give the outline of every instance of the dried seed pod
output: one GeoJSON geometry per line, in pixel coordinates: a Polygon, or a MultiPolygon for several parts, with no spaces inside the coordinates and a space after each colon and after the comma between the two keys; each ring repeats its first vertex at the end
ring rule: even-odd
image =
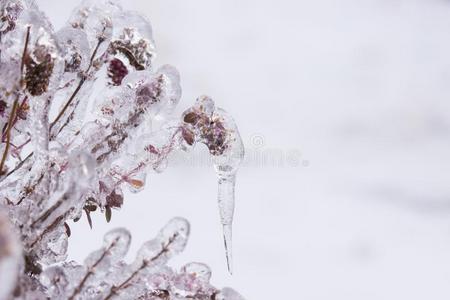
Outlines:
{"type": "Polygon", "coordinates": [[[26,84],[26,88],[32,96],[38,96],[46,92],[48,88],[49,83],[54,67],[54,63],[50,55],[48,55],[40,62],[36,62],[31,58],[27,59],[25,80],[26,84]]]}

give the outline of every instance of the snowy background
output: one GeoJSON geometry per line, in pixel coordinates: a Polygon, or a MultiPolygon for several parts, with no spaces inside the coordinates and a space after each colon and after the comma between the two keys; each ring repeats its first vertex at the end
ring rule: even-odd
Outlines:
{"type": "MultiPolygon", "coordinates": [[[[94,214],[94,230],[90,232],[86,219],[73,225],[69,257],[80,261],[92,250],[100,246],[103,234],[111,228],[125,225],[133,234],[130,260],[142,242],[152,237],[174,215],[184,216],[192,222],[192,236],[185,252],[172,262],[176,266],[188,261],[202,261],[212,266],[214,285],[235,287],[248,299],[366,300],[375,299],[450,299],[450,84],[450,0],[249,0],[245,1],[189,0],[129,0],[122,2],[130,9],[140,11],[151,20],[159,53],[156,64],[173,64],[181,71],[183,92],[179,111],[189,106],[199,94],[209,94],[235,117],[247,148],[246,162],[238,176],[234,242],[235,275],[227,274],[216,202],[216,180],[213,170],[204,161],[205,151],[199,148],[186,164],[177,156],[163,174],[149,176],[146,190],[138,194],[128,195],[123,210],[113,212],[112,222],[107,224],[102,215],[94,214]]],[[[78,1],[37,0],[55,24],[60,27],[78,1]]]]}

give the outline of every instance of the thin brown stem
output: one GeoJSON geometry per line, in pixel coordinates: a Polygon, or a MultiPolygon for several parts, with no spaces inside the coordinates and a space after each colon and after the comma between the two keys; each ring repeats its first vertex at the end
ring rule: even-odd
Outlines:
{"type": "Polygon", "coordinates": [[[55,119],[50,125],[49,129],[52,130],[52,129],[59,120],[61,119],[65,112],[73,101],[76,96],[80,90],[85,81],[85,79],[84,77],[80,79],[79,83],[69,99],[65,104],[64,106],[55,119]]]}
{"type": "Polygon", "coordinates": [[[104,251],[99,259],[90,267],[89,268],[87,272],[79,284],[75,289],[71,296],[67,300],[72,300],[76,297],[75,296],[79,294],[84,286],[84,285],[89,277],[93,274],[95,269],[98,265],[105,257],[108,254],[112,247],[114,247],[117,241],[118,241],[118,237],[116,240],[112,242],[110,246],[104,251]]]}
{"type": "Polygon", "coordinates": [[[121,290],[127,287],[130,282],[136,277],[138,273],[144,269],[160,257],[169,250],[168,248],[175,240],[178,235],[176,232],[169,240],[166,245],[163,245],[163,247],[160,252],[149,260],[143,260],[141,266],[137,269],[123,282],[120,285],[112,287],[109,293],[104,300],[109,300],[121,290]]]}
{"type": "Polygon", "coordinates": [[[27,28],[26,38],[21,61],[21,80],[23,76],[23,73],[25,65],[27,52],[29,41],[30,35],[30,31],[31,27],[29,25],[27,28]]]}
{"type": "MultiPolygon", "coordinates": [[[[15,100],[13,106],[12,110],[9,116],[7,129],[6,130],[6,143],[5,147],[0,163],[0,176],[4,172],[3,170],[6,160],[10,146],[11,132],[15,118],[16,113],[20,95],[18,90],[17,95],[15,100]]],[[[27,53],[28,46],[30,37],[30,31],[31,27],[28,25],[25,41],[21,62],[20,83],[20,87],[22,88],[24,83],[23,80],[23,74],[27,53]]]]}
{"type": "Polygon", "coordinates": [[[48,227],[44,229],[44,231],[29,244],[29,248],[33,248],[44,236],[51,232],[54,228],[60,224],[63,224],[60,222],[64,222],[65,219],[72,213],[73,209],[74,208],[70,209],[63,214],[56,218],[48,227]]]}
{"type": "Polygon", "coordinates": [[[47,210],[38,218],[32,223],[30,227],[33,228],[37,223],[41,223],[45,221],[52,213],[62,205],[65,200],[67,200],[67,198],[65,195],[47,210]]]}
{"type": "MultiPolygon", "coordinates": [[[[71,96],[57,116],[55,120],[51,123],[49,127],[50,135],[50,139],[53,140],[58,135],[60,131],[53,137],[51,134],[51,130],[55,125],[62,117],[78,93],[87,78],[82,77],[77,87],[74,91],[71,96]]],[[[101,44],[105,40],[101,36],[98,40],[98,43],[90,59],[90,63],[86,71],[86,74],[90,70],[93,64],[96,55],[101,44]]],[[[34,153],[32,152],[12,170],[6,174],[5,178],[9,176],[22,167],[26,161],[27,161],[32,157],[34,153]]],[[[22,69],[25,63],[25,54],[22,59],[22,69]]],[[[28,43],[29,37],[29,29],[28,31],[26,42],[26,48],[28,43]]],[[[24,55],[26,52],[24,50],[24,55]]]]}
{"type": "Polygon", "coordinates": [[[13,120],[15,116],[18,104],[18,100],[19,96],[18,95],[16,99],[14,102],[13,107],[8,120],[8,125],[6,131],[6,143],[0,163],[0,176],[4,172],[3,170],[6,160],[10,146],[11,131],[13,120]]]}
{"type": "Polygon", "coordinates": [[[105,38],[102,37],[98,38],[98,42],[91,56],[89,65],[83,76],[80,80],[78,85],[67,102],[59,113],[56,118],[50,125],[50,132],[55,125],[63,116],[66,111],[75,98],[78,93],[86,80],[86,77],[85,77],[90,70],[93,64],[96,55],[101,44],[105,40],[103,39],[105,38]]]}
{"type": "MultiPolygon", "coordinates": [[[[24,109],[26,102],[28,98],[29,97],[25,96],[21,103],[18,107],[19,111],[24,109]]],[[[16,114],[13,121],[12,122],[12,126],[14,127],[18,120],[19,116],[19,114],[16,114]]],[[[6,138],[6,134],[7,132],[5,129],[4,132],[2,136],[2,142],[5,142],[6,138]]],[[[7,124],[6,125],[7,127],[7,124]]]]}
{"type": "Polygon", "coordinates": [[[17,202],[16,205],[20,205],[25,198],[32,193],[41,182],[42,181],[44,177],[44,173],[41,173],[41,174],[37,181],[33,185],[29,186],[28,186],[23,190],[23,194],[17,202]]]}
{"type": "MultiPolygon", "coordinates": [[[[5,178],[9,176],[22,167],[26,161],[27,161],[32,157],[33,153],[32,151],[28,156],[23,159],[17,166],[16,164],[16,167],[6,174],[5,178]]],[[[27,143],[29,142],[28,140],[27,143]]]]}

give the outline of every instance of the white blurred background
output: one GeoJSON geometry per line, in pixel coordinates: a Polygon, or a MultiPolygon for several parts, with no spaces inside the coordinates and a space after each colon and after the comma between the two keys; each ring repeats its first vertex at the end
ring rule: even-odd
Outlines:
{"type": "MultiPolygon", "coordinates": [[[[187,107],[201,94],[209,94],[235,117],[247,148],[246,162],[238,176],[234,239],[235,275],[227,274],[216,202],[216,179],[212,168],[196,162],[205,154],[204,149],[196,149],[193,163],[182,164],[178,158],[163,174],[150,176],[145,190],[138,194],[128,194],[123,210],[113,212],[112,222],[107,224],[102,215],[94,214],[94,230],[90,230],[85,219],[73,225],[69,257],[80,261],[92,250],[100,246],[103,234],[111,228],[124,225],[134,234],[129,260],[144,241],[154,236],[161,226],[172,217],[178,215],[190,219],[192,235],[186,251],[171,263],[177,267],[188,261],[202,261],[212,266],[214,285],[234,287],[248,299],[343,299],[347,300],[376,299],[450,299],[450,148],[450,0],[249,0],[245,1],[189,0],[124,0],[123,5],[132,10],[138,10],[151,20],[158,49],[157,65],[169,63],[177,67],[182,75],[183,96],[179,111],[187,107]]],[[[63,1],[37,0],[58,29],[63,23],[79,0],[63,1]]]]}

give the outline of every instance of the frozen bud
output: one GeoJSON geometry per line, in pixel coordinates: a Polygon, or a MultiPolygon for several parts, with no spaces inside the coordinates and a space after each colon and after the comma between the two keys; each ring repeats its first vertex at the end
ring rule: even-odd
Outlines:
{"type": "Polygon", "coordinates": [[[113,190],[106,196],[106,206],[108,206],[110,208],[119,208],[122,206],[123,202],[123,194],[121,190],[122,189],[117,188],[113,190]]]}
{"type": "Polygon", "coordinates": [[[213,161],[214,167],[219,176],[223,175],[225,176],[235,174],[243,160],[244,156],[244,146],[237,127],[232,117],[225,111],[219,108],[218,108],[214,114],[213,119],[214,117],[215,122],[219,122],[226,132],[226,141],[225,139],[226,149],[219,155],[213,156],[213,161]]]}
{"type": "Polygon", "coordinates": [[[182,131],[182,136],[184,140],[188,145],[192,145],[195,140],[199,140],[207,146],[211,154],[215,157],[221,156],[228,150],[235,139],[233,135],[235,132],[233,124],[229,125],[227,121],[221,114],[221,109],[216,109],[213,100],[206,96],[202,96],[197,99],[195,106],[185,111],[182,117],[183,122],[182,131]]]}
{"type": "Polygon", "coordinates": [[[42,31],[42,36],[34,46],[34,48],[26,58],[25,63],[25,78],[26,88],[32,96],[38,96],[48,91],[51,75],[52,77],[55,64],[55,60],[57,53],[54,45],[54,41],[49,41],[49,37],[48,34],[42,31]]]}
{"type": "Polygon", "coordinates": [[[148,81],[136,89],[136,101],[139,106],[148,110],[152,115],[163,114],[167,114],[171,113],[179,101],[181,94],[181,89],[179,83],[179,75],[177,70],[169,65],[165,65],[159,69],[157,73],[148,81]]]}
{"type": "Polygon", "coordinates": [[[181,272],[183,273],[190,274],[194,275],[195,277],[202,280],[208,283],[211,277],[211,271],[209,267],[205,264],[201,263],[193,262],[185,265],[181,268],[181,272]]]}
{"type": "Polygon", "coordinates": [[[160,96],[162,92],[163,84],[163,79],[164,78],[160,77],[153,80],[139,87],[136,91],[136,102],[139,106],[143,106],[155,104],[160,101],[160,96]]]}

